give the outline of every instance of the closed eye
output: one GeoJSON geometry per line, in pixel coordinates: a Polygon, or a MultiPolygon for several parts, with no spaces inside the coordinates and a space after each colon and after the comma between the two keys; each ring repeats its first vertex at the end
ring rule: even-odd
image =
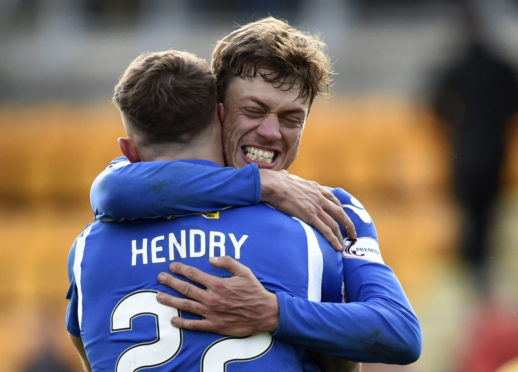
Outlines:
{"type": "Polygon", "coordinates": [[[264,116],[268,113],[263,110],[263,109],[255,107],[247,106],[243,107],[241,109],[245,114],[245,115],[255,118],[265,117],[264,116]]]}
{"type": "Polygon", "coordinates": [[[303,118],[293,115],[282,115],[284,116],[279,116],[279,119],[283,122],[291,126],[295,126],[299,127],[303,126],[304,122],[303,118]]]}

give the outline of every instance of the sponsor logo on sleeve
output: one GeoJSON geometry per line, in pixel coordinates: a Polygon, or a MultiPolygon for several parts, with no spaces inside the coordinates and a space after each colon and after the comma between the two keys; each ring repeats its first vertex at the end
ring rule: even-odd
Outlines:
{"type": "Polygon", "coordinates": [[[354,242],[348,239],[345,242],[345,249],[343,252],[343,256],[346,258],[364,259],[365,260],[381,263],[384,263],[379,247],[378,243],[375,239],[367,237],[359,238],[354,242]]]}

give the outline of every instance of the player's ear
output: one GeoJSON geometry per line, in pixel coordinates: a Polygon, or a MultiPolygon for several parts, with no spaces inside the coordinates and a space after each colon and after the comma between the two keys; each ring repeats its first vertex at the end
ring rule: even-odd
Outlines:
{"type": "Polygon", "coordinates": [[[130,161],[131,162],[140,162],[141,160],[136,146],[132,139],[128,137],[119,137],[118,140],[119,145],[122,152],[130,161]]]}
{"type": "Polygon", "coordinates": [[[223,125],[225,116],[225,111],[224,104],[220,102],[217,107],[218,113],[218,118],[221,124],[223,125]]]}

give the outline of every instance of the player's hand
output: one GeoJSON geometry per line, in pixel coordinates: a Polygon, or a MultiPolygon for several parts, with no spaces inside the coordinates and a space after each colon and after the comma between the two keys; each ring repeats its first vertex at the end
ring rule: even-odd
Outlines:
{"type": "Polygon", "coordinates": [[[337,222],[344,227],[348,238],[353,240],[357,238],[356,230],[351,220],[345,212],[340,202],[330,190],[313,181],[309,181],[289,173],[285,170],[279,171],[260,169],[262,194],[261,201],[269,204],[284,213],[298,218],[312,226],[324,236],[337,251],[343,251],[344,247],[343,238],[337,222]]]}
{"type": "Polygon", "coordinates": [[[231,273],[231,277],[223,278],[211,275],[191,266],[175,262],[170,265],[171,272],[186,278],[205,287],[204,289],[167,273],[160,273],[158,277],[159,282],[177,291],[187,298],[180,298],[164,293],[158,293],[157,298],[158,302],[185,311],[197,314],[205,318],[200,320],[177,317],[172,318],[172,324],[177,327],[197,331],[208,331],[230,336],[246,336],[262,331],[274,332],[277,328],[279,319],[278,301],[276,295],[266,290],[248,267],[227,256],[210,258],[210,262],[213,266],[225,269],[231,273]]]}

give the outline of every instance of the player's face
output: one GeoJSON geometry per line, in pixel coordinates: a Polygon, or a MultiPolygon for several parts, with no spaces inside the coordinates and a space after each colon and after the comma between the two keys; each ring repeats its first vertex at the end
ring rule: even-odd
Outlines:
{"type": "Polygon", "coordinates": [[[297,85],[288,90],[283,90],[284,87],[275,88],[272,84],[265,82],[261,77],[250,79],[234,78],[228,86],[224,103],[223,126],[223,143],[226,162],[228,166],[242,167],[254,161],[259,167],[278,170],[287,169],[295,159],[309,108],[309,104],[298,98],[299,90],[297,85]]]}

